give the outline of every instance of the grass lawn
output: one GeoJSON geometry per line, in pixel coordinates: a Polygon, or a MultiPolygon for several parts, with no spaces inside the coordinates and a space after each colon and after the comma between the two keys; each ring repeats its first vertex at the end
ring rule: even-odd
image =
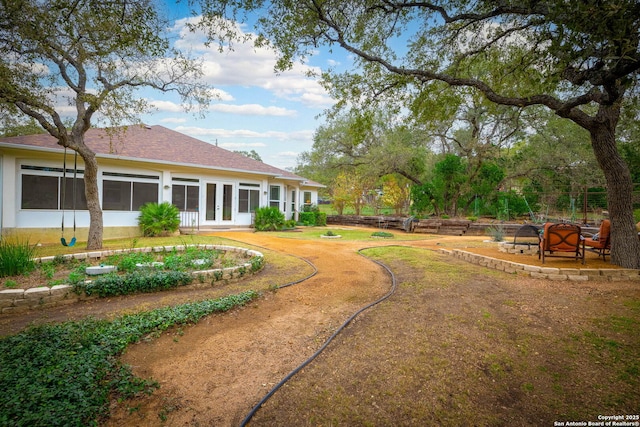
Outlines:
{"type": "Polygon", "coordinates": [[[545,426],[560,422],[596,422],[600,414],[637,414],[640,404],[640,296],[636,284],[589,283],[581,284],[520,278],[459,262],[419,248],[382,247],[366,250],[365,254],[388,265],[398,278],[398,290],[394,295],[348,327],[321,357],[290,381],[254,416],[255,425],[355,425],[370,426],[431,425],[435,426],[494,425],[545,426]]]}
{"type": "MultiPolygon", "coordinates": [[[[208,236],[187,235],[176,237],[139,237],[104,240],[102,250],[117,249],[128,249],[145,247],[202,244],[230,244],[227,240],[208,236]]],[[[40,257],[86,252],[86,242],[82,241],[78,241],[73,247],[66,247],[59,244],[50,244],[40,245],[36,247],[35,256],[40,257]]]]}
{"type": "MultiPolygon", "coordinates": [[[[326,235],[329,231],[336,235],[339,235],[341,240],[356,241],[375,241],[381,238],[377,237],[371,229],[360,229],[352,227],[327,226],[325,227],[298,227],[295,231],[271,232],[268,234],[283,238],[310,240],[317,240],[322,238],[321,236],[326,235]]],[[[434,236],[419,234],[407,233],[403,231],[393,230],[386,230],[382,229],[377,231],[391,235],[386,239],[397,241],[425,240],[434,238],[434,236]]]]}

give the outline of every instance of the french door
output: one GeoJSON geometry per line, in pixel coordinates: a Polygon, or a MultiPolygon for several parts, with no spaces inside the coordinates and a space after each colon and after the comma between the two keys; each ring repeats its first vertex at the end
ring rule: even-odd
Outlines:
{"type": "Polygon", "coordinates": [[[207,182],[205,185],[205,224],[210,225],[215,225],[232,224],[234,219],[233,216],[233,184],[221,182],[207,182]]]}

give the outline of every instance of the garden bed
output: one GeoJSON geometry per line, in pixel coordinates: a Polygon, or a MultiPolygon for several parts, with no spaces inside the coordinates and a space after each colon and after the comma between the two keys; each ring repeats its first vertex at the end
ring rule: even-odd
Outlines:
{"type": "Polygon", "coordinates": [[[0,292],[0,309],[4,312],[41,307],[71,302],[85,297],[122,295],[140,292],[152,292],[188,284],[194,281],[213,284],[218,281],[236,279],[260,270],[264,263],[264,257],[260,252],[231,246],[209,245],[183,245],[179,246],[160,247],[80,253],[61,256],[38,258],[34,269],[28,274],[6,277],[3,282],[3,288],[0,292]],[[115,270],[105,275],[88,275],[90,269],[100,269],[100,265],[106,270],[115,270]]]}
{"type": "Polygon", "coordinates": [[[71,284],[92,275],[86,272],[87,268],[105,266],[116,266],[119,274],[147,268],[168,271],[185,271],[195,275],[215,272],[246,265],[250,268],[252,259],[263,255],[259,252],[237,247],[216,245],[184,245],[180,246],[166,246],[90,252],[38,258],[35,259],[35,269],[26,274],[2,278],[3,289],[26,289],[45,286],[51,287],[56,285],[71,284]]]}

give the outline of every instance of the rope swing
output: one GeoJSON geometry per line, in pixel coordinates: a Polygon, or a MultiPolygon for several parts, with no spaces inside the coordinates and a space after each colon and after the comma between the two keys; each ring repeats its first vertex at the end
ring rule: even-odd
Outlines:
{"type": "Polygon", "coordinates": [[[75,152],[74,159],[74,169],[72,190],[73,190],[72,206],[73,210],[73,237],[68,243],[64,236],[64,228],[65,220],[64,220],[66,196],[66,175],[67,167],[66,169],[67,147],[64,148],[63,171],[62,198],[62,208],[61,241],[62,246],[74,246],[76,242],[76,191],[77,169],[77,151],[75,152]]]}

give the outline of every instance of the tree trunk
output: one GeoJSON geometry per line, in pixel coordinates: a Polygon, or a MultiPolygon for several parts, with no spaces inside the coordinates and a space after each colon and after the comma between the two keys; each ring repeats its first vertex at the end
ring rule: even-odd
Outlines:
{"type": "MultiPolygon", "coordinates": [[[[627,164],[621,157],[616,145],[615,136],[615,127],[610,124],[617,121],[615,117],[605,117],[610,120],[599,120],[590,130],[592,147],[596,158],[606,178],[608,207],[611,221],[611,262],[625,268],[640,269],[640,243],[634,222],[632,199],[633,185],[631,175],[627,164]]],[[[605,115],[615,115],[615,111],[603,111],[602,106],[599,114],[605,115]]]]}
{"type": "Polygon", "coordinates": [[[77,144],[77,150],[84,162],[84,173],[85,193],[90,219],[90,223],[87,244],[87,249],[92,250],[101,249],[103,242],[103,220],[98,188],[98,164],[96,158],[95,153],[86,146],[83,141],[75,141],[77,144]]]}

